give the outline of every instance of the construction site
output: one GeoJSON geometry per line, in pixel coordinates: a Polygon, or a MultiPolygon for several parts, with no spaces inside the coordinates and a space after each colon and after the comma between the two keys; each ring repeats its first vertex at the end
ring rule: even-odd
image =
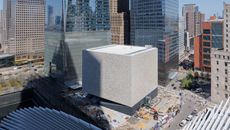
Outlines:
{"type": "Polygon", "coordinates": [[[171,120],[180,112],[181,100],[179,95],[173,94],[169,91],[167,91],[160,87],[158,96],[152,100],[150,100],[147,102],[132,116],[127,115],[113,110],[105,107],[93,105],[90,103],[91,101],[87,99],[86,95],[80,92],[79,94],[72,95],[66,98],[73,103],[79,102],[75,105],[79,104],[80,98],[84,103],[79,108],[87,115],[92,119],[100,126],[102,126],[102,128],[108,128],[108,126],[105,125],[109,125],[109,127],[109,129],[116,130],[131,130],[142,129],[155,130],[167,128],[169,125],[171,120]],[[107,124],[102,124],[106,122],[107,124]]]}

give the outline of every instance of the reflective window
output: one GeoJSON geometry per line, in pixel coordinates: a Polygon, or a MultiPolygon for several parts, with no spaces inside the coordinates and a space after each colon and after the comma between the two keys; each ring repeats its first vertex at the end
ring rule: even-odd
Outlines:
{"type": "Polygon", "coordinates": [[[109,0],[46,0],[46,34],[45,61],[46,71],[53,75],[64,78],[64,81],[70,81],[77,82],[82,80],[82,51],[85,49],[111,44],[111,39],[109,5],[109,0]]]}

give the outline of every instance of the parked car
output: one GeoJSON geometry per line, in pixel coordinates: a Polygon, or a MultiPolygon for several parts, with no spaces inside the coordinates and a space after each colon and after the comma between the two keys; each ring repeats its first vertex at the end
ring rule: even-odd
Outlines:
{"type": "Polygon", "coordinates": [[[199,89],[196,89],[195,93],[200,93],[204,90],[201,88],[197,88],[199,89]]]}
{"type": "Polygon", "coordinates": [[[184,127],[186,125],[187,121],[186,120],[182,120],[179,125],[180,127],[184,127]]]}
{"type": "Polygon", "coordinates": [[[186,119],[186,121],[191,121],[193,118],[192,114],[191,116],[190,114],[186,119]]]}
{"type": "Polygon", "coordinates": [[[198,113],[196,109],[192,111],[191,115],[196,116],[197,116],[198,113]]]}

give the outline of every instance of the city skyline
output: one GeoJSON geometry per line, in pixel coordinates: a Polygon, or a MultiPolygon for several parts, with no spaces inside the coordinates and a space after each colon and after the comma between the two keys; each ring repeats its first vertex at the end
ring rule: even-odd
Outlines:
{"type": "MultiPolygon", "coordinates": [[[[221,16],[222,16],[223,6],[223,2],[230,3],[230,0],[213,0],[209,1],[209,5],[207,7],[207,1],[195,0],[179,0],[179,9],[180,15],[181,17],[182,9],[183,5],[186,4],[195,4],[199,6],[200,11],[206,15],[206,19],[213,15],[214,14],[221,16]],[[219,8],[216,8],[217,7],[219,8]]],[[[3,0],[0,0],[0,10],[4,9],[3,8],[3,0]]]]}

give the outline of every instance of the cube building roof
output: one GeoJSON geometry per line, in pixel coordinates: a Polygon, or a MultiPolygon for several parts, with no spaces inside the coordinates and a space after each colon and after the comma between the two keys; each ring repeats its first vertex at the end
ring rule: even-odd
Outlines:
{"type": "Polygon", "coordinates": [[[123,55],[128,55],[135,54],[137,53],[146,51],[151,49],[155,49],[157,48],[148,47],[150,46],[145,47],[135,46],[119,45],[110,45],[106,46],[100,47],[89,49],[86,50],[95,52],[104,53],[112,54],[123,55]]]}

